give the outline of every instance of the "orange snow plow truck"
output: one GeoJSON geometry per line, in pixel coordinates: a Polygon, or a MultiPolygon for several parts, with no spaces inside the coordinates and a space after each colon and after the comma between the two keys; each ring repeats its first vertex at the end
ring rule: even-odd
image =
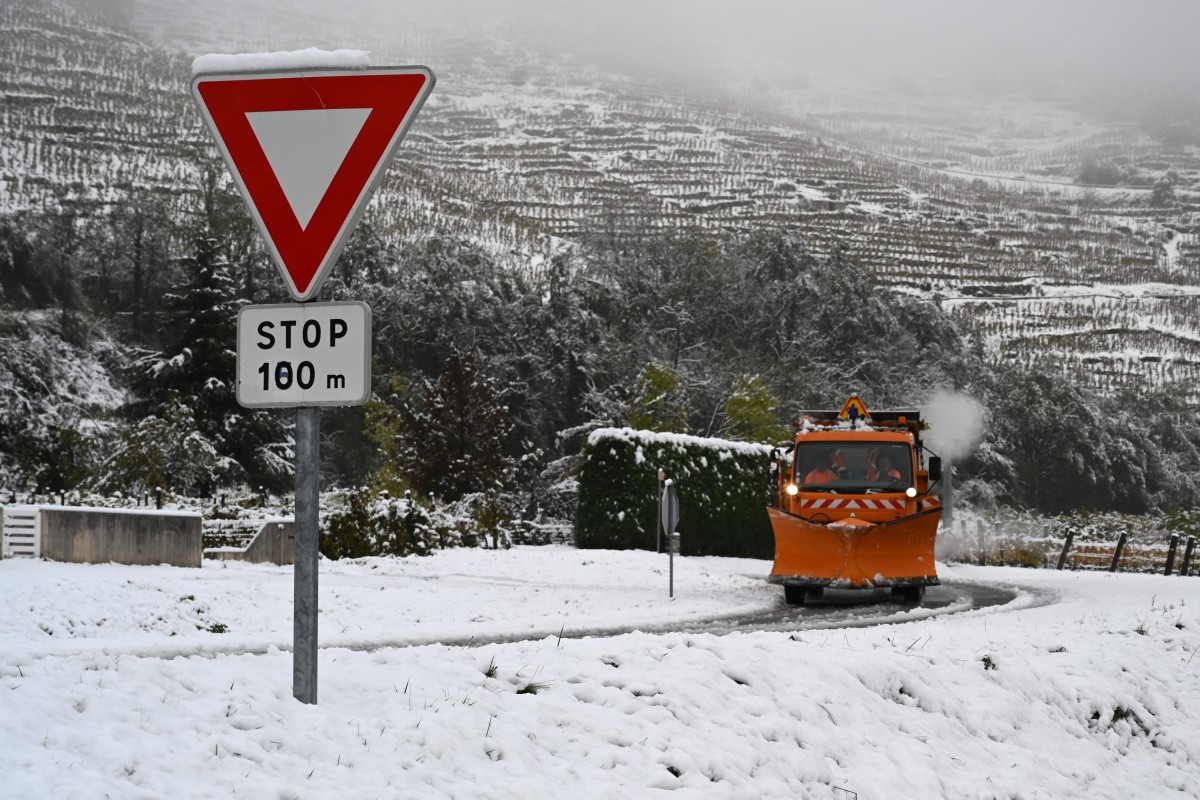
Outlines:
{"type": "Polygon", "coordinates": [[[853,393],[840,411],[803,411],[791,446],[777,451],[774,463],[778,495],[776,505],[768,508],[775,539],[775,559],[769,581],[783,585],[787,603],[797,605],[820,598],[826,588],[847,589],[887,588],[910,603],[922,600],[926,586],[939,584],[934,558],[935,540],[942,509],[940,497],[930,491],[941,476],[940,458],[930,455],[927,466],[920,433],[927,427],[917,410],[869,412],[860,398],[853,393]]]}

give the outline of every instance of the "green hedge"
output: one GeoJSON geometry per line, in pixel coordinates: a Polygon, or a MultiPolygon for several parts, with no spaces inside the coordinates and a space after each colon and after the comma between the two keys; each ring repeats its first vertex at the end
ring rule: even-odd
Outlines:
{"type": "Polygon", "coordinates": [[[774,542],[766,509],[769,497],[768,476],[770,446],[639,430],[606,428],[592,432],[585,447],[579,477],[578,506],[575,518],[575,543],[579,548],[656,549],[659,512],[657,469],[662,468],[675,485],[680,508],[681,553],[687,555],[710,555],[773,558],[774,542]]]}

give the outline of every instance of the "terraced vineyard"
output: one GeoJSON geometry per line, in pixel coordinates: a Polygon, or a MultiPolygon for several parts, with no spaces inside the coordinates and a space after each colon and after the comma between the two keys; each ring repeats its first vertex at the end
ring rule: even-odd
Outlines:
{"type": "MultiPolygon", "coordinates": [[[[711,91],[670,89],[478,37],[440,38],[437,31],[409,32],[402,38],[386,25],[360,36],[377,63],[420,61],[432,65],[440,81],[368,214],[372,223],[393,237],[409,239],[438,234],[471,238],[528,269],[571,242],[614,233],[697,230],[732,234],[771,226],[796,231],[818,252],[844,251],[893,289],[944,305],[998,359],[1055,364],[1098,390],[1184,381],[1200,403],[1200,158],[1195,147],[1163,146],[1135,128],[1072,116],[1067,123],[1013,106],[964,110],[967,119],[986,117],[990,125],[950,124],[954,110],[907,105],[902,113],[855,105],[852,94],[835,107],[817,97],[763,94],[756,103],[711,91]],[[1145,185],[1085,190],[1068,184],[1080,163],[1119,152],[1149,180],[1174,172],[1174,198],[1155,206],[1145,185]]],[[[138,187],[183,197],[196,189],[200,168],[216,160],[187,94],[190,58],[174,50],[182,40],[190,51],[271,49],[340,44],[350,23],[316,7],[287,35],[245,29],[202,32],[194,10],[170,0],[140,0],[127,30],[113,30],[65,5],[41,0],[16,0],[0,11],[0,210],[40,209],[68,202],[99,214],[138,187]]]]}

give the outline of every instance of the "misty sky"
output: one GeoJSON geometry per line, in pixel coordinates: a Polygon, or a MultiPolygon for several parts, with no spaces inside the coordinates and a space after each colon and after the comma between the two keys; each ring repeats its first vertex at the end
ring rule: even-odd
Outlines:
{"type": "Polygon", "coordinates": [[[566,31],[568,40],[599,43],[628,52],[668,54],[683,63],[759,63],[767,54],[783,64],[855,73],[868,77],[925,81],[953,79],[978,88],[1052,90],[1064,85],[1102,92],[1106,86],[1135,87],[1154,93],[1200,92],[1200,0],[1046,0],[879,2],[752,0],[725,3],[714,0],[617,0],[601,4],[540,1],[524,6],[536,18],[535,29],[566,31]]]}
{"type": "MultiPolygon", "coordinates": [[[[1200,102],[1200,0],[820,0],[393,0],[204,0],[202,17],[222,32],[211,43],[223,52],[236,52],[245,42],[220,40],[222,35],[254,34],[274,47],[337,46],[379,51],[379,40],[397,40],[432,19],[444,31],[501,38],[531,49],[563,50],[636,69],[697,75],[743,69],[769,78],[776,69],[781,80],[804,70],[819,80],[822,75],[853,75],[885,88],[940,91],[945,88],[1070,98],[1075,94],[1174,97],[1200,102]],[[331,21],[316,31],[338,30],[338,41],[315,41],[321,33],[288,31],[289,20],[331,21]]],[[[135,8],[134,16],[196,15],[195,0],[73,0],[105,9],[135,8]]]]}

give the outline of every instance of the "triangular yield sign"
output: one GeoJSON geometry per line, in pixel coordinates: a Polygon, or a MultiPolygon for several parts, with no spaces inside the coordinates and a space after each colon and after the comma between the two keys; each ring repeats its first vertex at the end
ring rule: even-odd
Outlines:
{"type": "Polygon", "coordinates": [[[364,69],[308,69],[271,72],[207,74],[196,77],[191,88],[207,124],[274,257],[291,295],[299,302],[314,298],[409,126],[434,84],[433,72],[423,66],[364,69]]]}

